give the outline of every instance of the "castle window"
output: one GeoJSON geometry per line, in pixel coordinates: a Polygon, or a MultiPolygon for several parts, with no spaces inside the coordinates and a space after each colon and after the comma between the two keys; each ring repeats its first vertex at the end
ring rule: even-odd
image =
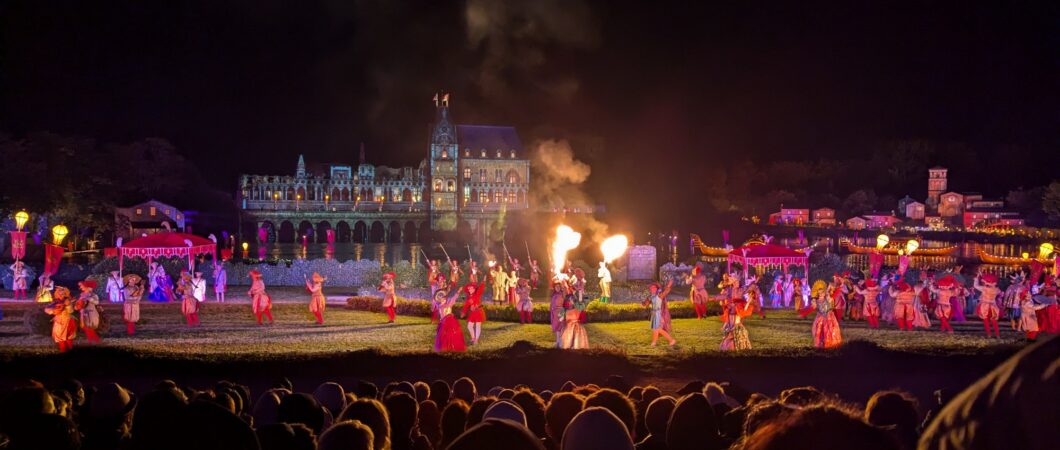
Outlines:
{"type": "Polygon", "coordinates": [[[441,158],[446,159],[444,158],[448,158],[448,154],[447,150],[442,150],[441,154],[441,158]]]}
{"type": "Polygon", "coordinates": [[[150,216],[155,216],[157,212],[156,207],[151,206],[149,210],[150,212],[150,216]]]}
{"type": "Polygon", "coordinates": [[[510,156],[512,159],[516,158],[516,154],[515,150],[511,150],[510,155],[510,156]]]}
{"type": "Polygon", "coordinates": [[[508,194],[508,203],[513,204],[517,203],[516,202],[516,193],[513,191],[509,191],[508,194]]]}
{"type": "Polygon", "coordinates": [[[494,201],[495,203],[499,203],[503,202],[503,193],[499,191],[495,191],[494,194],[494,201]]]}
{"type": "Polygon", "coordinates": [[[442,180],[439,179],[434,181],[434,191],[439,192],[442,190],[442,180]]]}
{"type": "Polygon", "coordinates": [[[484,158],[486,157],[486,151],[485,149],[481,149],[481,157],[484,158]]]}
{"type": "Polygon", "coordinates": [[[465,204],[469,202],[471,195],[469,186],[464,186],[463,189],[463,194],[464,202],[465,204]]]}
{"type": "Polygon", "coordinates": [[[486,182],[487,175],[486,174],[486,169],[482,168],[480,169],[479,170],[479,182],[486,182]]]}
{"type": "Polygon", "coordinates": [[[508,172],[508,183],[511,184],[515,184],[519,182],[519,178],[517,173],[513,170],[512,170],[508,172]]]}
{"type": "Polygon", "coordinates": [[[450,192],[455,192],[456,188],[456,185],[454,180],[448,180],[447,183],[447,191],[450,192]]]}
{"type": "Polygon", "coordinates": [[[135,211],[135,214],[138,215],[142,215],[143,213],[142,209],[141,208],[137,208],[135,211]]]}
{"type": "Polygon", "coordinates": [[[489,196],[487,191],[483,191],[479,193],[479,202],[482,203],[488,203],[489,201],[489,196]]]}
{"type": "Polygon", "coordinates": [[[501,182],[503,178],[501,169],[497,169],[495,170],[495,174],[494,181],[497,182],[501,182]]]}
{"type": "Polygon", "coordinates": [[[464,151],[465,157],[470,157],[470,150],[467,148],[465,148],[465,153],[464,151]]]}
{"type": "Polygon", "coordinates": [[[497,149],[496,156],[497,158],[501,158],[502,156],[502,151],[499,149],[497,149]]]}
{"type": "Polygon", "coordinates": [[[464,168],[463,173],[463,178],[466,180],[470,180],[471,178],[471,169],[469,168],[464,168]]]}

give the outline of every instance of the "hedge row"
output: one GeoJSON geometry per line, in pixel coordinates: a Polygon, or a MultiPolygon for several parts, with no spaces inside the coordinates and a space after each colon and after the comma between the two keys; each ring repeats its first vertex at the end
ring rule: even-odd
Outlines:
{"type": "MultiPolygon", "coordinates": [[[[635,303],[604,303],[594,300],[587,305],[586,312],[588,322],[611,322],[649,320],[649,312],[647,308],[635,303]]],[[[398,315],[427,317],[431,315],[430,302],[425,300],[398,298],[396,309],[398,315]]],[[[513,307],[506,304],[502,306],[487,303],[483,305],[488,320],[507,322],[516,322],[520,321],[519,312],[513,307]]],[[[382,298],[373,296],[355,296],[347,299],[347,309],[383,313],[382,298]]],[[[690,301],[669,301],[669,308],[672,318],[695,318],[695,312],[690,301]]],[[[549,302],[535,302],[532,317],[535,322],[546,322],[550,321],[549,302]]],[[[720,315],[720,306],[716,303],[708,303],[707,315],[720,315]]],[[[463,303],[457,303],[454,307],[454,312],[458,315],[463,303]]]]}

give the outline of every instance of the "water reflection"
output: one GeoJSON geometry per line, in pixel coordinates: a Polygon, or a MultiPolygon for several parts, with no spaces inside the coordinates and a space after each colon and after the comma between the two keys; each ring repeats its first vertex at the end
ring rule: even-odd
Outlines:
{"type": "MultiPolygon", "coordinates": [[[[270,243],[251,250],[250,254],[256,254],[259,259],[335,259],[340,261],[369,259],[375,261],[383,261],[390,265],[403,260],[423,262],[424,255],[432,259],[446,260],[446,255],[438,244],[427,246],[416,243],[399,244],[395,243],[337,243],[333,244],[313,243],[304,246],[296,243],[270,243]]],[[[463,261],[467,259],[469,250],[465,245],[446,244],[446,250],[452,257],[463,261]]],[[[484,258],[476,249],[476,259],[484,258]]]]}

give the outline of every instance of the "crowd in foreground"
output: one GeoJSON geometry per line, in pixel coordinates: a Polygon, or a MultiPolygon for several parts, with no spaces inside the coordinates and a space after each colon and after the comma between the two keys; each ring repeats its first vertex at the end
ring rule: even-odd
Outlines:
{"type": "Polygon", "coordinates": [[[823,449],[1056,448],[1055,426],[1060,398],[1060,339],[1055,338],[1027,347],[952,399],[940,392],[936,404],[921,405],[909,394],[895,390],[878,391],[863,405],[853,404],[812,386],[792,387],[772,396],[745,390],[739,384],[692,381],[676,392],[664,392],[653,386],[631,386],[615,375],[599,385],[567,382],[555,391],[521,385],[483,389],[470,379],[392,382],[382,387],[363,381],[345,385],[326,381],[308,392],[301,392],[285,379],[256,396],[246,386],[224,380],[208,388],[181,386],[168,379],[137,395],[114,382],[88,387],[73,379],[49,386],[31,380],[5,391],[0,399],[0,432],[8,449],[261,450],[414,449],[599,450],[772,449],[806,448],[823,449]]]}

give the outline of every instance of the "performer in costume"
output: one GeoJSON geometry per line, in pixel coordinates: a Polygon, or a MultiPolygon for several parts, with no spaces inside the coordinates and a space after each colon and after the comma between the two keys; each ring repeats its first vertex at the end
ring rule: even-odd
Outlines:
{"type": "Polygon", "coordinates": [[[800,279],[796,279],[799,287],[797,292],[800,296],[801,302],[797,302],[796,311],[800,310],[806,306],[810,305],[810,300],[812,292],[810,283],[806,280],[800,279]]]}
{"type": "Polygon", "coordinates": [[[841,274],[837,273],[833,275],[833,281],[829,288],[830,295],[832,296],[832,305],[836,319],[840,321],[844,319],[844,313],[847,308],[846,294],[848,293],[846,277],[850,274],[841,274]]]}
{"type": "Polygon", "coordinates": [[[757,283],[757,277],[751,276],[746,280],[744,289],[743,290],[744,294],[743,297],[746,302],[746,305],[736,305],[746,308],[750,308],[753,312],[757,312],[760,318],[765,319],[766,317],[764,313],[764,297],[757,283]]]}
{"type": "Polygon", "coordinates": [[[951,306],[951,322],[965,322],[966,320],[964,312],[968,294],[968,289],[955,279],[954,288],[954,296],[950,298],[951,306]]]}
{"type": "Polygon", "coordinates": [[[513,306],[517,307],[518,301],[517,288],[519,279],[517,270],[512,270],[509,274],[507,281],[507,288],[509,304],[513,306]]]}
{"type": "Polygon", "coordinates": [[[215,264],[214,269],[214,284],[215,300],[218,302],[225,302],[225,295],[227,287],[227,275],[225,266],[222,262],[221,264],[215,264]]]}
{"type": "MultiPolygon", "coordinates": [[[[440,291],[448,291],[451,286],[455,286],[455,284],[450,284],[449,279],[444,274],[438,273],[435,278],[430,284],[432,299],[436,298],[435,294],[440,291]]],[[[432,301],[432,323],[437,323],[440,317],[439,314],[439,310],[434,306],[436,306],[432,301]]]]}
{"type": "Polygon", "coordinates": [[[76,330],[77,324],[73,317],[74,311],[69,290],[60,286],[55,289],[54,296],[55,300],[52,304],[44,309],[46,313],[53,316],[52,321],[52,336],[53,340],[57,345],[60,352],[65,352],[73,349],[73,341],[76,336],[76,330]]]}
{"type": "Polygon", "coordinates": [[[123,320],[125,321],[128,335],[135,335],[135,325],[138,321],[140,316],[140,311],[139,304],[145,292],[144,280],[139,275],[133,274],[128,274],[124,276],[124,289],[123,320]]]}
{"type": "Polygon", "coordinates": [[[652,346],[655,346],[660,335],[667,337],[670,346],[676,345],[676,341],[672,336],[672,327],[666,297],[670,293],[673,282],[672,277],[667,283],[666,287],[662,288],[658,283],[652,283],[649,288],[650,293],[649,298],[644,301],[642,305],[650,307],[651,313],[652,346]]]}
{"type": "Polygon", "coordinates": [[[440,268],[440,264],[438,260],[432,260],[428,262],[428,282],[435,279],[437,275],[442,273],[440,268]]]}
{"type": "Polygon", "coordinates": [[[205,301],[206,297],[206,286],[207,282],[203,277],[203,272],[195,272],[194,276],[192,277],[190,282],[193,295],[197,301],[201,302],[205,301]]]}
{"type": "Polygon", "coordinates": [[[572,304],[565,310],[564,315],[563,327],[560,340],[561,342],[560,348],[565,349],[589,349],[589,344],[585,327],[581,324],[582,312],[572,304]]]}
{"type": "Polygon", "coordinates": [[[804,318],[811,312],[816,312],[816,317],[812,326],[812,333],[815,347],[829,349],[838,347],[842,343],[842,339],[839,321],[837,320],[834,305],[835,300],[834,287],[829,287],[823,280],[819,280],[814,284],[811,294],[814,299],[813,305],[803,309],[800,313],[804,318]]]}
{"type": "Polygon", "coordinates": [[[459,322],[452,312],[452,308],[460,292],[459,290],[453,289],[453,294],[449,297],[447,289],[441,289],[434,292],[432,302],[436,311],[440,317],[437,328],[434,346],[434,352],[462,352],[466,350],[466,345],[459,322]]]}
{"type": "Polygon", "coordinates": [[[511,266],[511,271],[514,272],[516,277],[521,276],[522,268],[521,264],[518,258],[513,258],[509,257],[509,262],[511,266]]]}
{"type": "Polygon", "coordinates": [[[721,282],[719,282],[718,287],[721,291],[719,297],[719,303],[721,307],[721,314],[720,318],[723,324],[728,321],[728,310],[727,305],[733,302],[745,302],[738,288],[738,277],[734,274],[723,274],[721,282]]]}
{"type": "Polygon", "coordinates": [[[1000,313],[999,307],[996,302],[1001,292],[997,287],[997,277],[992,274],[984,274],[980,271],[977,275],[973,283],[973,288],[981,293],[977,307],[977,314],[983,321],[987,337],[991,336],[991,327],[993,327],[995,337],[1000,338],[998,326],[998,320],[1000,313]]]}
{"type": "Polygon", "coordinates": [[[531,296],[531,289],[529,285],[529,280],[520,277],[516,290],[516,294],[518,298],[517,309],[520,314],[520,323],[527,324],[532,323],[533,302],[531,296]]]}
{"type": "Polygon", "coordinates": [[[481,334],[481,327],[486,318],[482,303],[481,298],[485,285],[484,284],[474,285],[469,284],[464,287],[466,295],[466,299],[462,308],[461,317],[467,317],[467,326],[471,341],[472,346],[477,344],[481,334]]]}
{"type": "Polygon", "coordinates": [[[753,313],[749,303],[744,305],[742,309],[735,303],[729,303],[725,306],[728,308],[727,320],[722,329],[723,337],[720,346],[720,350],[725,351],[730,351],[749,350],[752,348],[748,333],[741,320],[753,313]]]}
{"type": "Polygon", "coordinates": [[[1010,276],[1010,284],[1004,291],[1002,295],[1002,300],[1001,304],[1004,308],[1005,315],[1009,318],[1011,327],[1014,331],[1018,330],[1021,310],[1021,303],[1018,297],[1018,293],[1026,278],[1022,271],[1010,276]]]}
{"type": "Polygon", "coordinates": [[[107,279],[106,290],[110,303],[120,303],[124,301],[124,282],[119,275],[119,271],[111,271],[107,279]]]}
{"type": "Polygon", "coordinates": [[[257,325],[262,325],[263,321],[263,317],[267,318],[271,325],[274,321],[271,312],[271,297],[267,294],[265,285],[262,278],[262,274],[256,270],[251,270],[249,274],[252,280],[251,286],[248,292],[248,296],[252,299],[252,310],[257,320],[257,325]]]}
{"type": "Polygon", "coordinates": [[[611,289],[612,278],[611,273],[604,261],[599,262],[598,276],[600,291],[600,301],[603,303],[610,303],[611,289]]]}
{"type": "Polygon", "coordinates": [[[198,317],[199,300],[194,296],[195,290],[191,276],[184,271],[181,276],[181,280],[175,293],[181,300],[181,311],[185,318],[188,327],[192,327],[200,325],[198,317]]]}
{"type": "Polygon", "coordinates": [[[1030,281],[1025,281],[1023,286],[1017,294],[1021,305],[1020,320],[1020,330],[1024,332],[1028,340],[1035,341],[1040,329],[1037,313],[1048,305],[1040,304],[1036,304],[1033,300],[1029,286],[1030,281]]]}
{"type": "Polygon", "coordinates": [[[552,291],[550,303],[550,318],[551,328],[556,337],[556,348],[560,348],[562,344],[562,337],[563,323],[566,313],[565,302],[567,301],[568,289],[566,281],[562,277],[562,275],[556,275],[551,282],[552,291]]]}
{"type": "Polygon", "coordinates": [[[866,319],[870,328],[879,329],[879,322],[880,308],[877,300],[880,292],[880,288],[874,279],[866,279],[861,286],[855,287],[856,292],[863,297],[863,303],[862,305],[863,315],[866,319]]]}
{"type": "Polygon", "coordinates": [[[586,303],[585,299],[586,277],[584,271],[580,268],[573,268],[573,278],[570,284],[570,288],[575,298],[574,299],[575,307],[580,310],[584,310],[586,303]]]}
{"type": "Polygon", "coordinates": [[[21,261],[16,261],[9,267],[12,271],[12,288],[14,292],[13,300],[25,299],[27,298],[26,294],[27,288],[27,274],[25,268],[25,264],[21,261]]]}
{"type": "Polygon", "coordinates": [[[914,303],[914,312],[913,327],[929,329],[931,325],[928,312],[931,301],[930,297],[929,282],[927,279],[919,281],[915,289],[916,293],[916,300],[914,303]]]}
{"type": "Polygon", "coordinates": [[[769,293],[771,305],[771,308],[776,308],[780,307],[782,299],[784,287],[784,283],[780,275],[776,275],[770,288],[769,293]]]}
{"type": "Polygon", "coordinates": [[[310,312],[315,316],[317,324],[322,325],[324,322],[323,315],[326,305],[326,299],[322,289],[323,283],[327,280],[318,273],[314,272],[310,280],[306,280],[306,287],[311,294],[311,299],[309,305],[310,312]]]}
{"type": "Polygon", "coordinates": [[[476,262],[472,259],[473,260],[469,260],[469,282],[472,284],[478,284],[479,280],[479,269],[476,262]]]}
{"type": "Polygon", "coordinates": [[[936,281],[934,285],[929,285],[930,291],[937,296],[937,304],[934,312],[940,321],[940,331],[948,332],[952,334],[954,331],[950,324],[950,320],[954,310],[951,300],[957,295],[956,279],[951,275],[947,275],[936,281]]]}
{"type": "Polygon", "coordinates": [[[793,298],[795,294],[795,281],[790,273],[785,275],[785,280],[783,286],[783,300],[785,308],[790,308],[792,305],[793,298]]]}
{"type": "Polygon", "coordinates": [[[491,274],[492,274],[493,303],[499,305],[505,301],[507,293],[507,280],[508,276],[503,269],[502,264],[498,263],[492,268],[491,274]]]}
{"type": "Polygon", "coordinates": [[[450,271],[449,278],[452,285],[457,285],[462,274],[462,269],[460,268],[459,261],[450,259],[448,262],[450,271]]]}
{"type": "Polygon", "coordinates": [[[1060,279],[1053,275],[1046,275],[1043,287],[1042,285],[1040,296],[1033,297],[1036,302],[1045,305],[1045,307],[1036,311],[1039,326],[1042,332],[1055,334],[1060,333],[1060,306],[1058,306],[1058,292],[1060,292],[1060,279]]]}
{"type": "Polygon", "coordinates": [[[100,342],[100,337],[96,331],[100,322],[99,297],[94,293],[94,289],[98,286],[96,282],[92,280],[85,280],[77,284],[80,290],[79,298],[74,306],[75,311],[79,311],[80,325],[86,337],[87,343],[96,343],[100,342]]]}
{"type": "Polygon", "coordinates": [[[537,286],[540,279],[541,271],[536,260],[530,258],[530,282],[532,289],[537,289],[537,286]]]}
{"type": "Polygon", "coordinates": [[[37,303],[51,303],[53,300],[53,291],[55,287],[54,283],[51,279],[49,274],[45,272],[38,278],[39,284],[35,299],[37,303]]]}
{"type": "Polygon", "coordinates": [[[691,301],[698,319],[702,319],[706,314],[706,307],[709,299],[709,295],[705,287],[706,281],[706,275],[702,273],[698,273],[692,277],[689,284],[691,285],[691,301]]]}
{"type": "Polygon", "coordinates": [[[896,298],[891,288],[897,285],[897,279],[892,277],[881,277],[881,289],[880,314],[880,319],[885,322],[895,324],[895,318],[894,314],[896,306],[896,298]]]}
{"type": "Polygon", "coordinates": [[[383,274],[383,278],[378,290],[383,293],[383,299],[382,306],[386,311],[388,318],[388,323],[394,323],[396,316],[396,290],[395,281],[396,275],[393,271],[383,274]]]}
{"type": "Polygon", "coordinates": [[[911,331],[913,326],[913,321],[915,317],[916,299],[916,293],[910,285],[904,281],[899,281],[889,289],[890,295],[895,298],[895,303],[893,316],[898,325],[900,330],[907,331],[911,331]]]}

